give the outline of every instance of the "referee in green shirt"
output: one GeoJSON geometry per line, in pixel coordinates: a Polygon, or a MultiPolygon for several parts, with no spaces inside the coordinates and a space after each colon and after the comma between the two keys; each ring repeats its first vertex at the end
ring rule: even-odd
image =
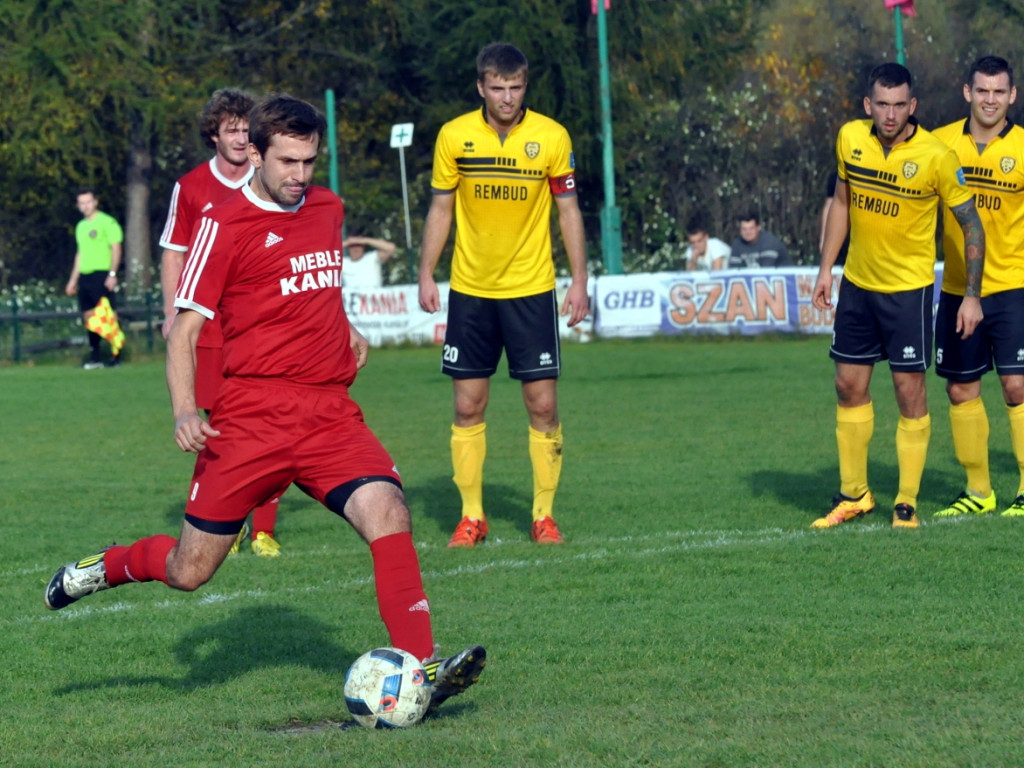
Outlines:
{"type": "MultiPolygon", "coordinates": [[[[117,271],[121,263],[123,236],[122,228],[113,217],[99,210],[97,196],[92,188],[82,188],[77,195],[77,206],[84,218],[77,224],[75,233],[77,248],[71,274],[65,290],[67,295],[78,295],[79,308],[83,313],[83,318],[87,319],[102,298],[106,297],[114,309],[114,290],[117,285],[117,271]]],[[[83,364],[83,368],[92,369],[104,367],[100,355],[100,336],[89,330],[88,335],[91,352],[89,361],[83,364]]],[[[109,364],[115,366],[120,362],[116,353],[109,364]]]]}

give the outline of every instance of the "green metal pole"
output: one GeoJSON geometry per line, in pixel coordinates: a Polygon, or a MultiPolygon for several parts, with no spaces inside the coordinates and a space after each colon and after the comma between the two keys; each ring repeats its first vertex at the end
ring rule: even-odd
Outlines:
{"type": "Polygon", "coordinates": [[[623,274],[622,259],[621,212],[615,202],[614,147],[613,143],[606,15],[603,0],[597,0],[597,22],[599,49],[601,116],[603,144],[604,204],[601,213],[602,251],[605,269],[608,274],[623,274]]]}
{"type": "Polygon", "coordinates": [[[14,363],[19,363],[21,358],[20,331],[19,324],[18,311],[17,288],[15,287],[11,295],[11,305],[13,328],[13,359],[14,363]]]}
{"type": "Polygon", "coordinates": [[[340,189],[337,150],[337,132],[335,112],[335,99],[333,89],[327,89],[325,93],[326,114],[328,134],[329,172],[329,187],[337,195],[340,189]]]}
{"type": "Polygon", "coordinates": [[[897,64],[906,65],[903,33],[902,14],[900,7],[894,7],[894,14],[895,41],[896,53],[897,64]]]}
{"type": "Polygon", "coordinates": [[[145,293],[146,323],[147,350],[151,353],[154,351],[154,323],[153,318],[154,314],[153,299],[152,291],[148,290],[145,293]]]}

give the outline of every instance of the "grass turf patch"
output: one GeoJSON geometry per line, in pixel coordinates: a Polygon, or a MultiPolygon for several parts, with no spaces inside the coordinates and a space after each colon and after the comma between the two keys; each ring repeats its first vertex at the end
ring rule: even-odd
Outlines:
{"type": "MultiPolygon", "coordinates": [[[[490,662],[478,686],[445,704],[438,716],[407,732],[385,733],[338,727],[347,721],[341,690],[346,667],[363,651],[388,642],[375,605],[368,549],[344,523],[293,488],[282,499],[278,530],[283,557],[266,561],[245,553],[227,561],[210,584],[190,595],[148,583],[100,593],[55,614],[42,608],[42,588],[57,567],[106,545],[156,533],[177,534],[192,461],[175,448],[161,364],[154,360],[91,373],[64,366],[0,369],[4,432],[0,453],[0,531],[7,546],[0,570],[0,627],[6,644],[0,682],[6,694],[0,753],[9,765],[285,765],[550,766],[908,766],[1013,765],[1019,761],[1021,660],[1016,650],[1021,610],[1021,522],[995,516],[948,522],[930,517],[960,492],[964,476],[952,453],[942,382],[929,376],[933,436],[919,504],[924,526],[916,533],[889,529],[889,510],[896,484],[894,436],[897,416],[886,368],[876,370],[876,427],[869,472],[879,511],[831,531],[808,530],[837,488],[831,364],[824,339],[602,342],[565,348],[565,375],[558,389],[567,448],[556,512],[568,543],[540,549],[528,541],[531,484],[525,413],[518,385],[499,374],[492,384],[484,494],[492,535],[473,551],[444,547],[459,514],[448,454],[451,384],[437,372],[438,350],[376,350],[352,391],[403,473],[437,638],[450,651],[476,641],[487,646],[490,662]]],[[[1019,479],[994,378],[984,389],[992,426],[992,479],[1002,502],[1012,500],[1019,479]]]]}

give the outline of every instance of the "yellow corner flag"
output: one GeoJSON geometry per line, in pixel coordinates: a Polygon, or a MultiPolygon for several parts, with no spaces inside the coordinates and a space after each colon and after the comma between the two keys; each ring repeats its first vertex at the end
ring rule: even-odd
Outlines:
{"type": "Polygon", "coordinates": [[[85,323],[87,330],[92,331],[108,341],[111,345],[114,356],[118,356],[125,343],[125,336],[120,327],[116,313],[111,306],[107,298],[103,296],[85,323]]]}

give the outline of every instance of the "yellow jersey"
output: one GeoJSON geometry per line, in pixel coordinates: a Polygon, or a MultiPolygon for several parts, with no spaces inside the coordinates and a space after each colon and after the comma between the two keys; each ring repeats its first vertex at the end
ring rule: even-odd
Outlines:
{"type": "Polygon", "coordinates": [[[502,138],[487,122],[482,108],[453,119],[441,127],[435,148],[431,186],[434,194],[454,193],[456,233],[450,284],[455,291],[483,298],[518,298],[548,291],[556,287],[551,238],[551,208],[554,195],[575,195],[574,159],[569,134],[558,122],[526,109],[522,119],[502,138]]]}
{"type": "MultiPolygon", "coordinates": [[[[968,188],[974,193],[976,206],[985,231],[985,259],[982,283],[982,296],[1024,287],[1024,129],[1009,122],[999,136],[980,149],[970,133],[968,120],[964,119],[937,129],[934,134],[955,151],[962,165],[968,188]]],[[[943,206],[943,246],[945,259],[942,290],[961,296],[965,294],[966,275],[965,250],[963,233],[949,207],[943,206]]]]}
{"type": "Polygon", "coordinates": [[[934,282],[935,242],[939,199],[952,208],[969,201],[972,196],[965,183],[960,165],[954,152],[911,118],[915,131],[908,139],[890,148],[882,147],[871,119],[850,121],[840,129],[836,146],[839,178],[849,184],[850,243],[843,277],[864,289],[884,293],[892,293],[924,287],[934,282]]]}

